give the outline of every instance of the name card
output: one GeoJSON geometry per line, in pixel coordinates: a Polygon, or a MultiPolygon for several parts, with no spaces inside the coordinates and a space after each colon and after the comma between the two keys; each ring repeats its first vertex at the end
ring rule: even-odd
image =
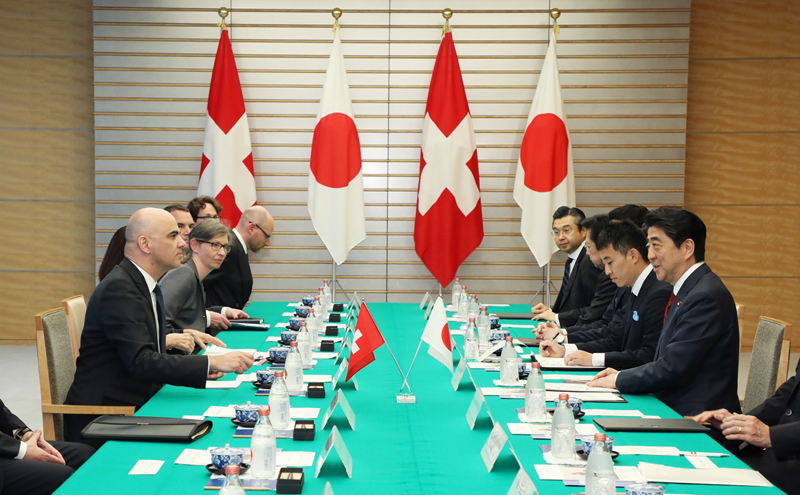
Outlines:
{"type": "Polygon", "coordinates": [[[334,495],[334,491],[332,489],[330,482],[326,482],[326,484],[322,495],[334,495]]]}
{"type": "Polygon", "coordinates": [[[429,304],[424,314],[425,321],[426,320],[428,320],[434,306],[433,304],[429,304]]]}
{"type": "MultiPolygon", "coordinates": [[[[485,399],[480,389],[477,389],[475,394],[469,406],[468,410],[466,414],[466,419],[469,426],[470,430],[474,429],[475,423],[478,415],[483,407],[485,403],[485,399]]],[[[488,409],[488,404],[486,408],[490,418],[494,421],[491,416],[488,409]]]]}
{"type": "Polygon", "coordinates": [[[339,405],[347,418],[349,424],[354,431],[355,427],[355,416],[354,412],[341,389],[339,389],[330,404],[323,418],[320,429],[324,429],[326,425],[337,405],[339,405]]]}
{"type": "Polygon", "coordinates": [[[480,452],[481,458],[488,472],[491,472],[492,469],[503,448],[508,440],[508,436],[502,427],[500,422],[496,422],[491,432],[489,437],[480,452]]]}
{"type": "Polygon", "coordinates": [[[352,344],[351,345],[351,340],[349,336],[347,336],[347,338],[343,340],[343,341],[341,345],[340,350],[334,362],[338,362],[342,357],[344,353],[345,349],[350,349],[352,344]]]}
{"type": "MultiPolygon", "coordinates": [[[[315,479],[319,476],[321,469],[325,462],[332,448],[336,450],[342,462],[349,477],[352,478],[352,472],[353,466],[352,457],[343,440],[336,426],[334,426],[323,448],[318,457],[315,473],[315,479]]],[[[329,491],[330,484],[326,484],[325,493],[333,494],[332,489],[329,491]]]]}
{"type": "Polygon", "coordinates": [[[423,297],[419,305],[419,308],[422,309],[431,301],[431,297],[430,292],[426,292],[423,297]]]}
{"type": "Polygon", "coordinates": [[[508,495],[534,495],[537,493],[533,482],[524,470],[525,469],[520,468],[507,494],[508,495]]]}
{"type": "MultiPolygon", "coordinates": [[[[332,379],[332,389],[335,390],[342,375],[344,375],[348,367],[348,362],[347,358],[344,358],[341,363],[337,371],[332,379]]],[[[359,389],[358,385],[357,376],[352,376],[351,380],[356,390],[359,389]]]]}
{"type": "Polygon", "coordinates": [[[466,369],[466,360],[462,358],[459,363],[455,370],[452,378],[451,379],[451,384],[454,390],[457,391],[460,384],[461,379],[466,369]]]}

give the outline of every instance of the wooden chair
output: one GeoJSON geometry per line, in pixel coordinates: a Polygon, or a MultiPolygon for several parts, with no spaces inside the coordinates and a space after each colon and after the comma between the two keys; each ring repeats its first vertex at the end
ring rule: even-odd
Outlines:
{"type": "Polygon", "coordinates": [[[79,294],[62,300],[62,305],[65,310],[69,326],[71,340],[75,359],[79,356],[80,340],[84,324],[87,306],[83,295],[79,294]]]}
{"type": "Polygon", "coordinates": [[[63,414],[90,414],[94,415],[109,414],[133,415],[136,409],[132,406],[63,405],[74,377],[76,367],[67,315],[63,308],[56,308],[35,315],[37,348],[43,419],[43,435],[46,440],[63,440],[63,414]]]}
{"type": "MultiPolygon", "coordinates": [[[[780,361],[776,383],[776,390],[788,379],[790,355],[791,349],[791,340],[784,337],[784,339],[781,350],[780,361]]],[[[791,333],[791,329],[787,329],[787,333],[791,333]]]]}
{"type": "Polygon", "coordinates": [[[745,325],[744,319],[745,309],[745,305],[736,304],[736,308],[738,321],[739,337],[739,355],[742,351],[742,343],[743,333],[745,325]]]}
{"type": "Polygon", "coordinates": [[[745,412],[752,410],[774,394],[777,382],[783,383],[787,376],[784,370],[783,379],[779,381],[779,371],[782,365],[788,369],[788,354],[789,348],[784,343],[786,336],[791,334],[791,325],[785,322],[762,316],[759,320],[758,328],[755,335],[745,394],[742,404],[745,412]],[[786,356],[786,364],[782,364],[782,356],[785,352],[786,356]]]}

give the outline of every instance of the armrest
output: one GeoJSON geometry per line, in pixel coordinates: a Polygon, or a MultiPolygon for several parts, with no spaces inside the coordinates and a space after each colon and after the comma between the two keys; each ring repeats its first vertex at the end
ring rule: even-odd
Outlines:
{"type": "Polygon", "coordinates": [[[110,406],[88,405],[70,405],[48,404],[42,404],[42,412],[52,414],[86,414],[90,415],[117,414],[128,416],[132,416],[135,412],[135,406],[110,406]]]}

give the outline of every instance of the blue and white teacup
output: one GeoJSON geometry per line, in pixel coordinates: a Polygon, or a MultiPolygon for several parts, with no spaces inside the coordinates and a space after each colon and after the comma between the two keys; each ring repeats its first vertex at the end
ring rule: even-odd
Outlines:
{"type": "MultiPolygon", "coordinates": [[[[280,346],[278,347],[271,347],[268,351],[268,355],[271,360],[284,359],[288,356],[289,348],[290,347],[280,346]]],[[[274,381],[274,376],[273,379],[274,381]]]]}
{"type": "Polygon", "coordinates": [[[296,306],[295,311],[296,315],[302,318],[306,318],[308,316],[309,312],[309,307],[304,305],[300,305],[296,306]]]}
{"type": "Polygon", "coordinates": [[[490,338],[493,342],[500,341],[505,341],[506,337],[510,336],[510,331],[506,330],[498,329],[492,329],[490,338]]]}
{"type": "Polygon", "coordinates": [[[499,316],[496,314],[490,314],[489,316],[490,320],[490,324],[491,328],[499,329],[500,325],[499,320],[499,316]]]}
{"type": "Polygon", "coordinates": [[[307,307],[312,307],[314,302],[314,296],[310,295],[308,295],[302,298],[302,304],[307,307]]]}
{"type": "Polygon", "coordinates": [[[286,330],[288,331],[283,331],[280,333],[281,337],[282,342],[291,342],[296,341],[298,333],[300,332],[292,330],[286,330]]]}
{"type": "Polygon", "coordinates": [[[626,495],[664,495],[665,491],[665,487],[660,485],[648,483],[633,483],[635,484],[630,484],[625,487],[626,491],[626,495]]]}
{"type": "Polygon", "coordinates": [[[262,369],[256,371],[256,374],[258,383],[271,385],[275,379],[275,370],[271,369],[262,369]]]}
{"type": "Polygon", "coordinates": [[[580,413],[582,408],[582,399],[570,396],[568,400],[568,403],[572,409],[573,410],[573,414],[576,415],[580,413]]]}
{"type": "Polygon", "coordinates": [[[529,364],[524,362],[520,359],[518,363],[517,364],[519,377],[522,378],[527,373],[526,364],[529,364]]]}
{"type": "Polygon", "coordinates": [[[244,453],[244,449],[231,447],[227,444],[225,445],[227,446],[213,449],[210,452],[213,465],[218,469],[225,469],[226,466],[231,464],[239,466],[238,465],[242,464],[244,453]]]}
{"type": "Polygon", "coordinates": [[[246,404],[238,405],[234,406],[236,417],[237,420],[241,422],[255,423],[258,419],[259,410],[262,406],[252,404],[248,401],[246,404]]]}
{"type": "Polygon", "coordinates": [[[306,319],[302,317],[296,316],[289,318],[288,328],[293,329],[299,330],[300,327],[302,322],[307,320],[306,319]]]}
{"type": "MultiPolygon", "coordinates": [[[[586,455],[590,454],[595,444],[594,435],[586,435],[580,437],[581,443],[581,447],[583,451],[586,455]]],[[[609,452],[613,450],[614,438],[610,436],[606,436],[606,442],[609,452]]]]}

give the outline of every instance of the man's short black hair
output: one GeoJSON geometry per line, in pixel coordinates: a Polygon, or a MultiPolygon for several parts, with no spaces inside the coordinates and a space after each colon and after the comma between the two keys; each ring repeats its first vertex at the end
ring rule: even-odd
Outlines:
{"type": "Polygon", "coordinates": [[[185,205],[181,204],[172,204],[165,207],[164,210],[171,213],[171,212],[176,211],[182,211],[188,213],[190,213],[188,208],[185,205]]]}
{"type": "Polygon", "coordinates": [[[649,210],[645,206],[632,204],[628,204],[623,206],[612,209],[609,213],[610,220],[630,220],[636,225],[641,227],[645,221],[645,217],[649,210]]]}
{"type": "Polygon", "coordinates": [[[572,216],[574,219],[576,224],[581,231],[583,230],[582,221],[586,218],[584,213],[581,209],[574,207],[562,206],[557,209],[553,215],[553,221],[563,218],[567,216],[572,216]]]}
{"type": "Polygon", "coordinates": [[[647,237],[642,229],[629,220],[622,220],[609,223],[599,236],[596,242],[596,248],[598,251],[606,248],[610,246],[616,251],[625,255],[632,249],[638,251],[642,259],[648,262],[647,237]]]}
{"type": "Polygon", "coordinates": [[[609,225],[609,215],[604,214],[600,214],[584,219],[579,225],[584,229],[589,229],[589,240],[596,245],[600,234],[609,225]]]}
{"type": "Polygon", "coordinates": [[[647,213],[645,220],[646,228],[655,227],[663,230],[666,236],[671,239],[675,246],[679,247],[688,239],[692,239],[695,246],[694,253],[695,261],[700,262],[704,261],[707,230],[703,221],[694,213],[682,207],[676,206],[663,206],[647,213]]]}

